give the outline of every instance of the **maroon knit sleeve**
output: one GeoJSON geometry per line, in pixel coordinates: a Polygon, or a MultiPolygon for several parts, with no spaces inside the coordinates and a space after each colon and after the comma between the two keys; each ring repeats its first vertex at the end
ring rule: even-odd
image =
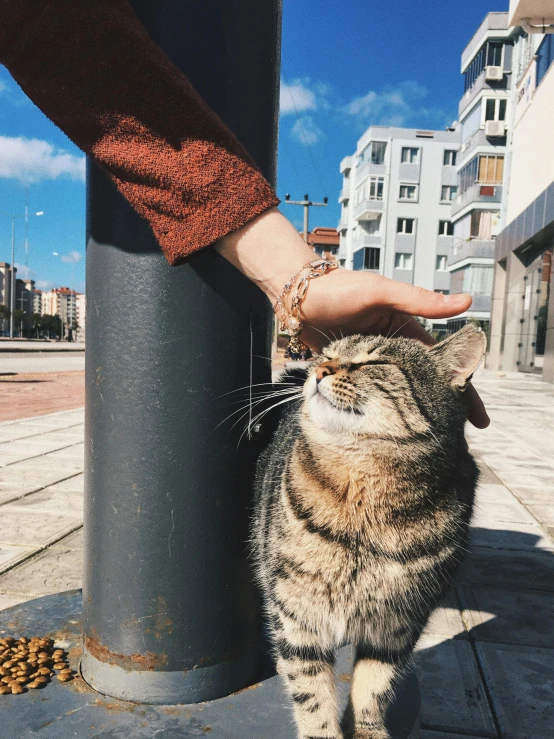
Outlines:
{"type": "Polygon", "coordinates": [[[148,220],[170,264],[176,264],[193,252],[235,230],[279,202],[273,190],[236,138],[201,98],[190,83],[147,34],[126,0],[0,0],[0,62],[4,64],[28,96],[76,145],[96,159],[137,212],[148,220]]]}

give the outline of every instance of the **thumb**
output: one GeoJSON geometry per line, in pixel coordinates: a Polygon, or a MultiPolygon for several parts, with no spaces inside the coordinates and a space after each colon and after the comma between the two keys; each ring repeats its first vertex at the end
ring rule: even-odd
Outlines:
{"type": "Polygon", "coordinates": [[[472,302],[471,296],[467,294],[446,295],[430,291],[423,288],[382,277],[374,293],[374,299],[381,306],[397,311],[428,318],[441,318],[454,316],[467,310],[472,302]]]}

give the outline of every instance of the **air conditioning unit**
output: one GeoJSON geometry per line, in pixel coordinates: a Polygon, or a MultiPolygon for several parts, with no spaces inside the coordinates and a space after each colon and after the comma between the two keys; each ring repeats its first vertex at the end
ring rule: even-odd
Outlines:
{"type": "Polygon", "coordinates": [[[497,121],[491,120],[485,122],[485,133],[486,137],[503,137],[506,132],[506,127],[504,121],[497,121]]]}
{"type": "Polygon", "coordinates": [[[488,81],[498,81],[502,80],[504,75],[504,71],[502,67],[498,66],[487,66],[485,69],[485,79],[488,81]]]}

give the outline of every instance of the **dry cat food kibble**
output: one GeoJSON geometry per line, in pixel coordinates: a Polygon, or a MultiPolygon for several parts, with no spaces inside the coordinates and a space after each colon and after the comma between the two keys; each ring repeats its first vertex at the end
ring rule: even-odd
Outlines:
{"type": "Polygon", "coordinates": [[[73,678],[74,671],[69,668],[66,652],[60,648],[54,649],[54,641],[49,638],[41,638],[36,636],[29,638],[23,636],[17,640],[12,637],[0,638],[0,695],[19,694],[26,692],[26,689],[40,689],[49,683],[54,675],[61,682],[67,682],[73,678]]]}

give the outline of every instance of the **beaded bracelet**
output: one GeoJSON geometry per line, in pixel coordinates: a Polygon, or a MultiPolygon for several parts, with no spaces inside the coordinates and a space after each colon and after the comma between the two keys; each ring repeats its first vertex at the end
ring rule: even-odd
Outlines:
{"type": "Polygon", "coordinates": [[[310,280],[321,276],[339,267],[338,263],[323,259],[317,259],[306,264],[293,275],[285,285],[274,306],[274,311],[279,317],[280,323],[279,327],[280,331],[287,331],[289,335],[289,343],[288,348],[291,353],[299,353],[306,348],[299,338],[304,327],[300,315],[300,306],[306,295],[310,280]],[[291,301],[290,315],[287,316],[285,301],[286,296],[290,293],[301,273],[307,269],[309,270],[299,281],[291,301]]]}

